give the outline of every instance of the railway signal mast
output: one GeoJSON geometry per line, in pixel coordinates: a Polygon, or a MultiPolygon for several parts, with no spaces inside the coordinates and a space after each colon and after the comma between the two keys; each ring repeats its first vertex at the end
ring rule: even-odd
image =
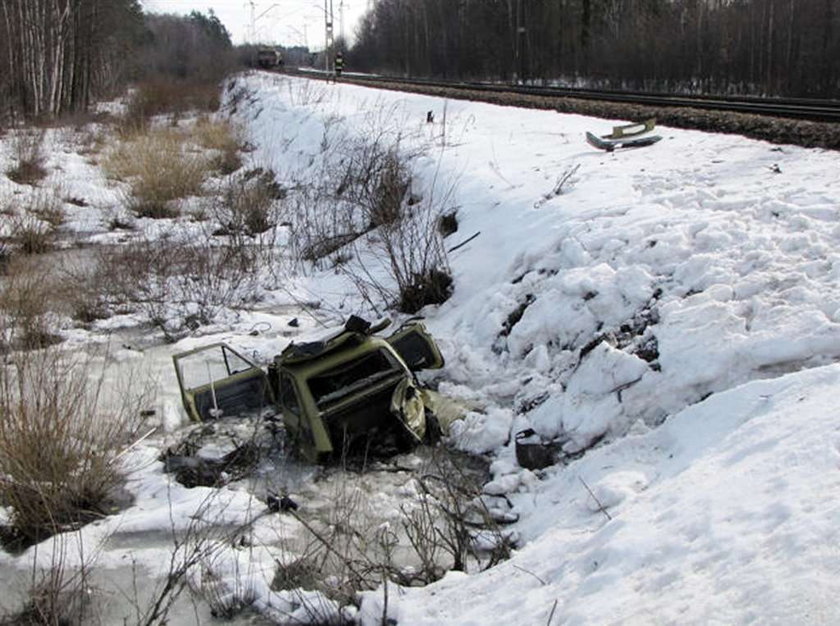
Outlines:
{"type": "Polygon", "coordinates": [[[325,47],[324,51],[325,59],[325,70],[328,75],[334,74],[334,62],[333,58],[334,54],[333,5],[333,0],[324,0],[325,28],[325,47]]]}

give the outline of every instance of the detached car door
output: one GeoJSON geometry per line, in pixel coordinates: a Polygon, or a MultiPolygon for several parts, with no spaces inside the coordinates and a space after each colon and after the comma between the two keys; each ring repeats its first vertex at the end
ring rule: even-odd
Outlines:
{"type": "Polygon", "coordinates": [[[426,369],[438,369],[443,367],[444,359],[438,347],[423,324],[419,322],[415,322],[404,325],[393,334],[386,339],[405,362],[411,371],[418,371],[426,369]]]}

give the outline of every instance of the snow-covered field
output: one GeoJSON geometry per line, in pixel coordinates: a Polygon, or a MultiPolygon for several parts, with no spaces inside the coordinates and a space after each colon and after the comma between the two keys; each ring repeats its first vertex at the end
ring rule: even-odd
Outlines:
{"type": "MultiPolygon", "coordinates": [[[[250,164],[271,168],[288,188],[305,185],[329,167],[340,167],[340,146],[362,135],[384,134],[412,156],[413,192],[457,213],[458,231],[445,239],[448,249],[480,233],[449,256],[455,289],[448,302],[422,311],[448,362],[435,381],[442,391],[483,406],[454,427],[450,445],[490,456],[492,476],[484,491],[508,497],[518,518],[519,546],[510,560],[480,574],[451,573],[428,588],[388,589],[387,613],[401,624],[838,623],[840,580],[840,426],[833,409],[840,373],[840,154],[660,127],[663,140],[650,147],[606,154],[585,143],[584,132],[608,132],[612,124],[604,120],[425,97],[257,73],[236,81],[249,92],[230,113],[247,131],[250,164]],[[561,445],[567,460],[536,474],[516,465],[514,434],[529,427],[561,445]]],[[[166,375],[170,354],[220,338],[265,362],[293,337],[316,331],[317,322],[290,309],[297,301],[319,301],[322,319],[335,322],[352,313],[374,315],[344,275],[329,268],[288,275],[281,289],[267,284],[261,303],[174,345],[115,351],[118,362],[139,362],[157,374],[160,411],[171,430],[181,421],[175,377],[166,375]],[[248,334],[261,321],[273,330],[255,337],[248,334]],[[289,318],[300,317],[301,329],[288,328],[289,318]]],[[[119,569],[131,559],[165,572],[167,545],[108,543],[106,537],[184,528],[208,492],[169,484],[157,461],[157,441],[138,446],[128,461],[135,469],[128,486],[138,497],[134,507],[82,530],[86,542],[105,541],[98,564],[119,569]]],[[[278,548],[272,540],[292,521],[260,518],[251,534],[259,539],[246,554],[232,549],[222,570],[240,576],[245,566],[263,612],[289,621],[295,598],[268,588],[278,548]]],[[[68,227],[105,238],[102,211],[120,201],[96,168],[61,153],[53,157],[68,194],[88,201],[68,227]]],[[[224,492],[215,523],[239,524],[264,510],[245,489],[224,492]]],[[[367,624],[381,623],[383,593],[366,593],[357,620],[367,624]]],[[[113,321],[66,335],[81,346],[117,323],[113,321]]],[[[2,569],[25,571],[33,550],[19,557],[0,555],[2,569]]]]}

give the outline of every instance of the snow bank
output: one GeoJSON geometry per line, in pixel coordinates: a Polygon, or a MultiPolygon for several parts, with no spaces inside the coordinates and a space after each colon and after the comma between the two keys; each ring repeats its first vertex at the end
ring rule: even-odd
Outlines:
{"type": "Polygon", "coordinates": [[[427,588],[390,595],[403,624],[545,624],[553,611],[552,623],[836,623],[840,615],[835,599],[840,587],[836,574],[840,511],[832,495],[840,489],[840,437],[834,412],[840,381],[840,366],[829,366],[766,381],[753,382],[716,395],[677,414],[656,430],[630,435],[609,446],[598,448],[567,468],[553,468],[534,493],[513,496],[525,512],[520,529],[531,540],[512,560],[478,576],[448,578],[427,588]]]}

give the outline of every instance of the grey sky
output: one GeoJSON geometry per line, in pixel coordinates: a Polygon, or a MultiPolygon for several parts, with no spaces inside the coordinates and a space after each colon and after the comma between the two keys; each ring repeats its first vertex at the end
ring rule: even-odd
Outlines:
{"type": "MultiPolygon", "coordinates": [[[[144,9],[151,12],[186,14],[194,10],[205,12],[211,7],[231,34],[235,44],[251,42],[291,45],[307,45],[314,50],[323,48],[325,35],[324,0],[141,0],[144,9]],[[254,27],[252,32],[251,24],[252,14],[254,19],[254,27]]],[[[343,5],[345,35],[351,40],[356,25],[368,6],[368,0],[332,0],[335,35],[339,36],[341,27],[341,6],[343,5]]]]}

